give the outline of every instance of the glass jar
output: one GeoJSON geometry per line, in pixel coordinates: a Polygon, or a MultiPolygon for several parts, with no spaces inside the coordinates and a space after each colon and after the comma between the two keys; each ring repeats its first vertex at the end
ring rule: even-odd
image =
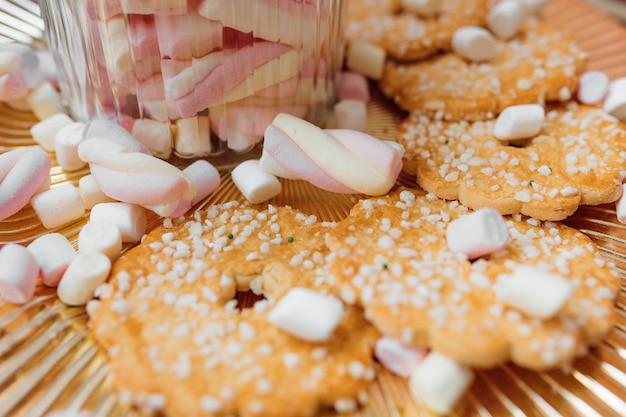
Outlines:
{"type": "Polygon", "coordinates": [[[320,125],[325,121],[335,100],[336,77],[343,64],[342,0],[40,0],[48,43],[61,73],[60,85],[69,113],[77,120],[85,121],[97,117],[106,117],[116,120],[147,146],[157,156],[165,159],[206,157],[219,168],[226,168],[258,154],[265,128],[279,112],[287,112],[320,125]]]}

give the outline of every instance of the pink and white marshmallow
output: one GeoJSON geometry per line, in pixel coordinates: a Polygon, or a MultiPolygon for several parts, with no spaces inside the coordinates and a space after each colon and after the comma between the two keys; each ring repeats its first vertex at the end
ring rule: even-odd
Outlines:
{"type": "Polygon", "coordinates": [[[360,73],[353,71],[343,71],[339,79],[338,94],[338,101],[346,100],[348,99],[361,101],[365,103],[369,102],[371,98],[369,90],[369,84],[367,78],[360,73]]]}
{"type": "Polygon", "coordinates": [[[428,352],[427,348],[418,348],[405,345],[395,339],[388,336],[384,336],[376,341],[374,353],[377,360],[387,369],[394,374],[405,378],[409,377],[422,361],[428,352]]]}
{"type": "Polygon", "coordinates": [[[452,39],[452,49],[455,53],[468,60],[476,62],[490,61],[495,58],[497,51],[495,40],[489,31],[483,28],[475,26],[467,26],[457,29],[454,33],[452,39]]]}
{"type": "Polygon", "coordinates": [[[411,394],[416,400],[421,401],[430,409],[438,414],[445,415],[451,411],[474,380],[474,374],[472,370],[460,364],[452,359],[432,350],[411,374],[409,380],[409,387],[411,394]]]}
{"type": "Polygon", "coordinates": [[[140,206],[121,202],[112,202],[108,203],[101,203],[94,206],[90,213],[89,222],[108,222],[114,224],[120,231],[122,242],[130,242],[135,243],[141,240],[142,236],[146,233],[147,225],[147,217],[144,209],[140,206]]]}
{"type": "Polygon", "coordinates": [[[79,157],[89,164],[93,176],[97,184],[104,194],[119,201],[139,205],[153,211],[163,217],[177,217],[185,213],[191,206],[191,202],[196,193],[195,186],[187,176],[179,169],[167,162],[153,156],[134,151],[116,143],[103,139],[91,139],[80,143],[78,150],[79,157]]]}
{"type": "Polygon", "coordinates": [[[260,203],[267,201],[279,194],[282,190],[282,186],[279,180],[273,175],[264,171],[261,167],[259,160],[249,160],[241,163],[232,170],[231,176],[234,183],[246,199],[253,204],[260,203]]]}
{"type": "Polygon", "coordinates": [[[37,238],[28,245],[27,249],[31,253],[38,263],[42,280],[45,285],[49,287],[56,287],[68,266],[73,261],[77,254],[72,245],[65,236],[59,233],[47,233],[37,238]]]}
{"type": "Polygon", "coordinates": [[[0,248],[0,297],[9,303],[16,304],[23,304],[29,301],[34,295],[39,269],[37,262],[30,252],[24,247],[18,244],[13,243],[9,243],[0,248]]]}
{"type": "Polygon", "coordinates": [[[50,187],[50,173],[51,163],[49,155],[39,147],[30,149],[15,149],[0,155],[0,221],[15,214],[28,204],[34,195],[50,187]]]}
{"type": "Polygon", "coordinates": [[[527,266],[520,266],[510,274],[506,274],[499,276],[495,290],[498,298],[507,305],[519,310],[528,316],[546,320],[557,314],[573,293],[574,288],[572,283],[561,276],[557,274],[546,272],[535,267],[527,266]]]}
{"type": "Polygon", "coordinates": [[[277,302],[268,316],[268,320],[283,330],[303,340],[314,342],[326,341],[340,322],[344,314],[344,304],[336,297],[319,293],[303,287],[294,287],[286,295],[277,302]]]}
{"type": "Polygon", "coordinates": [[[605,111],[615,117],[622,122],[626,122],[626,77],[615,79],[610,85],[608,95],[604,101],[603,108],[605,111]]]}
{"type": "Polygon", "coordinates": [[[365,133],[352,130],[324,130],[302,119],[286,114],[279,114],[266,130],[262,156],[260,162],[262,170],[277,176],[292,179],[297,178],[305,180],[325,190],[342,193],[360,193],[374,196],[386,194],[394,184],[402,167],[403,148],[394,144],[379,140],[365,133]]]}
{"type": "Polygon", "coordinates": [[[109,258],[102,253],[94,252],[80,254],[74,259],[65,272],[57,288],[57,294],[60,300],[64,303],[71,306],[76,306],[83,305],[93,298],[96,288],[105,282],[111,269],[111,262],[109,258]]]}
{"type": "Polygon", "coordinates": [[[542,129],[545,118],[545,111],[542,105],[534,104],[524,104],[506,107],[503,112],[498,116],[494,125],[494,129],[493,133],[495,137],[501,140],[517,140],[530,138],[537,135],[542,129]]]}
{"type": "Polygon", "coordinates": [[[218,188],[221,182],[221,178],[219,172],[212,164],[205,160],[198,160],[183,169],[183,173],[189,177],[196,187],[196,194],[192,200],[191,205],[194,206],[198,203],[206,198],[218,188]]]}
{"type": "Polygon", "coordinates": [[[106,255],[113,263],[121,255],[122,247],[122,236],[120,230],[116,225],[109,221],[99,220],[101,221],[90,221],[85,224],[79,233],[78,242],[78,247],[79,253],[97,252],[106,255]]]}
{"type": "Polygon", "coordinates": [[[578,84],[577,95],[578,101],[584,104],[593,105],[602,102],[608,94],[610,85],[610,79],[608,75],[601,71],[594,71],[596,70],[586,72],[580,76],[578,84]]]}
{"type": "Polygon", "coordinates": [[[43,226],[48,229],[53,229],[67,224],[81,218],[85,214],[85,210],[78,188],[68,183],[62,185],[43,192],[36,195],[31,199],[31,204],[43,226]]]}
{"type": "Polygon", "coordinates": [[[452,252],[466,254],[469,260],[490,254],[504,248],[510,240],[510,237],[506,223],[502,216],[497,210],[490,208],[483,208],[461,217],[460,217],[449,223],[446,232],[446,236],[448,247],[452,252]]]}
{"type": "Polygon", "coordinates": [[[133,151],[148,154],[150,154],[150,150],[141,142],[119,124],[108,119],[101,118],[97,118],[89,121],[85,127],[83,134],[85,140],[97,138],[109,140],[133,151]]]}

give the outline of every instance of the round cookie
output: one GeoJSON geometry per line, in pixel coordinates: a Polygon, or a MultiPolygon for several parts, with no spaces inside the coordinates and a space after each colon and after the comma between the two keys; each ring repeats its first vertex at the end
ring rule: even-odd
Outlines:
{"type": "Polygon", "coordinates": [[[588,346],[598,344],[615,322],[613,301],[620,286],[619,278],[611,266],[602,258],[589,238],[576,230],[555,222],[543,222],[518,215],[504,217],[511,240],[504,249],[472,262],[463,254],[450,252],[447,247],[446,230],[449,223],[471,211],[455,201],[449,202],[418,190],[401,189],[384,198],[373,198],[360,201],[347,217],[330,232],[328,240],[332,258],[329,262],[329,270],[336,278],[344,301],[362,306],[367,317],[383,334],[412,345],[428,347],[467,366],[489,368],[509,360],[530,369],[546,369],[568,364],[588,346]],[[506,277],[521,266],[532,266],[542,271],[560,276],[573,285],[573,291],[556,315],[548,319],[541,319],[527,315],[501,301],[498,288],[506,277]]]}
{"type": "Polygon", "coordinates": [[[371,1],[351,0],[348,5],[348,21],[345,32],[347,43],[358,40],[363,40],[383,48],[391,58],[400,61],[412,61],[430,56],[440,51],[450,51],[452,35],[459,27],[473,25],[484,26],[490,7],[494,2],[490,0],[448,0],[442,2],[440,13],[432,17],[423,17],[411,12],[401,10],[401,2],[397,0],[371,1]]]}
{"type": "Polygon", "coordinates": [[[615,201],[620,196],[622,180],[625,174],[626,152],[626,128],[600,109],[571,103],[549,107],[541,132],[525,144],[514,146],[493,136],[494,121],[476,122],[450,122],[437,120],[415,113],[403,121],[398,131],[398,140],[406,149],[403,164],[405,172],[415,175],[420,187],[442,198],[459,201],[470,208],[492,207],[504,214],[520,213],[544,220],[562,220],[574,213],[580,205],[596,205],[615,201]]]}
{"type": "Polygon", "coordinates": [[[141,408],[162,410],[166,415],[187,416],[313,416],[326,409],[345,411],[358,407],[374,374],[372,352],[378,334],[364,319],[358,309],[346,306],[344,316],[327,341],[309,342],[291,335],[271,323],[267,317],[278,301],[293,287],[304,287],[326,294],[332,294],[332,287],[322,272],[328,250],[324,242],[325,235],[333,226],[289,208],[274,208],[258,211],[234,202],[207,208],[180,224],[159,227],[149,234],[142,243],[123,255],[113,268],[109,283],[98,291],[101,299],[89,307],[91,325],[96,339],[108,349],[110,366],[117,388],[141,408]],[[237,307],[236,291],[249,291],[265,297],[248,308],[237,307]]]}
{"type": "Polygon", "coordinates": [[[409,111],[421,111],[431,116],[448,120],[485,120],[495,116],[511,105],[519,104],[540,103],[547,101],[564,101],[570,99],[577,85],[578,76],[583,72],[586,61],[586,54],[579,50],[571,37],[533,19],[528,19],[519,35],[510,41],[496,41],[497,53],[495,58],[488,62],[470,62],[452,52],[436,56],[420,62],[404,64],[398,63],[388,63],[380,83],[381,89],[386,96],[393,99],[402,109],[409,111]]]}

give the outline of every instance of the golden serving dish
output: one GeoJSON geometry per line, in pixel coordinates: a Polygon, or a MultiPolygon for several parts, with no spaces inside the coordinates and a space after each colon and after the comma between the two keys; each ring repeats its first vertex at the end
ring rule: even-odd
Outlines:
{"type": "MultiPolygon", "coordinates": [[[[37,417],[54,410],[88,410],[94,417],[130,415],[136,414],[128,405],[117,402],[104,353],[88,334],[85,308],[70,308],[57,301],[54,290],[39,286],[36,298],[24,306],[11,306],[0,301],[0,417],[14,416],[37,417]]],[[[572,369],[547,372],[531,372],[509,364],[490,371],[479,371],[471,390],[451,415],[458,416],[626,416],[626,226],[617,221],[613,204],[596,207],[581,207],[566,223],[589,235],[600,248],[604,256],[616,264],[624,281],[616,301],[617,325],[602,344],[574,364],[572,369]]],[[[589,69],[603,70],[613,79],[626,75],[626,28],[581,0],[552,0],[544,12],[545,19],[576,37],[580,47],[590,53],[589,69]]],[[[412,417],[433,415],[423,405],[412,400],[405,381],[383,370],[371,386],[369,403],[355,416],[412,417]]],[[[325,220],[339,220],[347,214],[357,197],[325,192],[301,181],[283,181],[283,192],[271,202],[280,205],[287,204],[325,220]]],[[[39,18],[36,1],[28,0],[0,1],[0,40],[16,40],[42,47],[43,24],[39,18]]],[[[31,113],[14,109],[3,102],[0,106],[0,153],[18,147],[35,146],[28,129],[38,120],[31,113]]],[[[9,242],[26,243],[48,231],[41,226],[32,208],[28,206],[17,214],[0,222],[0,245],[9,242]]],[[[382,139],[394,140],[397,126],[403,115],[373,88],[373,99],[369,106],[368,132],[382,139]]],[[[243,198],[232,182],[228,173],[223,173],[221,186],[205,204],[243,198]]],[[[64,173],[53,160],[51,179],[53,187],[67,182],[75,184],[88,170],[64,173]]],[[[86,216],[79,221],[55,230],[66,235],[71,242],[76,243],[78,233],[87,220],[86,216]]],[[[413,177],[401,176],[397,184],[415,186],[413,177]]],[[[161,220],[153,215],[149,220],[149,228],[155,227],[161,220]]]]}

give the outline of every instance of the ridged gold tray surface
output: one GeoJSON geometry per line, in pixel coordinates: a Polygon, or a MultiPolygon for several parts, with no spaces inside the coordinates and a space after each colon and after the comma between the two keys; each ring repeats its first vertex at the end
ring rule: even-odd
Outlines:
{"type": "MultiPolygon", "coordinates": [[[[54,290],[39,286],[36,298],[22,307],[11,306],[0,300],[0,417],[13,416],[38,417],[54,410],[88,410],[95,416],[122,416],[135,414],[128,405],[117,402],[104,353],[92,339],[87,328],[87,317],[83,308],[68,308],[57,300],[54,290]]],[[[537,373],[508,364],[493,370],[479,372],[470,392],[452,414],[458,416],[626,416],[626,227],[617,221],[613,205],[582,208],[566,222],[590,236],[600,248],[604,256],[616,264],[624,281],[616,301],[617,325],[602,344],[574,364],[572,369],[537,373]]],[[[552,0],[544,12],[544,19],[575,35],[581,47],[590,53],[590,69],[604,70],[613,79],[626,75],[626,28],[586,3],[576,0],[552,0]]],[[[411,399],[406,382],[381,369],[378,377],[371,387],[369,403],[356,416],[418,417],[432,415],[425,407],[411,399]]],[[[283,181],[284,191],[271,203],[292,206],[325,220],[339,220],[346,216],[357,197],[324,192],[300,181],[283,181]]],[[[16,40],[43,47],[42,36],[43,30],[36,2],[28,0],[0,1],[0,41],[16,40]]],[[[28,129],[38,121],[31,113],[14,109],[6,104],[0,104],[0,153],[18,147],[35,146],[28,129]]],[[[32,208],[28,206],[0,224],[0,245],[9,242],[27,243],[47,231],[41,226],[32,208]]],[[[396,128],[403,115],[390,103],[382,99],[374,89],[374,99],[369,107],[369,133],[383,139],[395,139],[396,128]]],[[[204,204],[243,199],[227,173],[223,173],[221,186],[204,204]]],[[[63,172],[54,161],[51,173],[52,186],[77,182],[87,171],[63,172]]],[[[87,216],[73,223],[55,230],[66,235],[75,245],[79,230],[87,220],[87,216]]],[[[399,185],[415,186],[413,178],[402,176],[398,181],[399,185]]],[[[153,228],[162,221],[151,215],[148,228],[153,228]]]]}

